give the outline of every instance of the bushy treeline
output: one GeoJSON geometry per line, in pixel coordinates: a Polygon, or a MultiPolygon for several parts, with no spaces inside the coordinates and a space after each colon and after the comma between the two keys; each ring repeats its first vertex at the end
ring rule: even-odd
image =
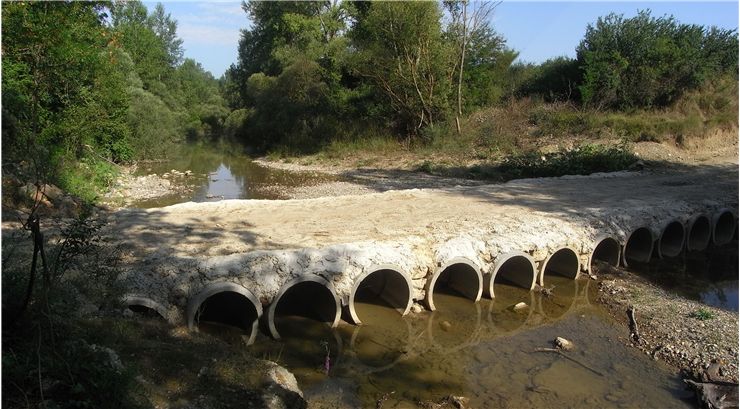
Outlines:
{"type": "Polygon", "coordinates": [[[260,149],[282,145],[301,150],[313,149],[338,136],[351,136],[391,130],[400,135],[413,137],[421,135],[423,129],[447,120],[450,113],[462,109],[494,103],[501,95],[501,75],[516,56],[483,17],[494,7],[487,3],[380,2],[247,2],[242,5],[252,23],[251,28],[243,30],[239,46],[239,59],[228,71],[223,82],[225,95],[234,112],[229,121],[251,146],[260,149]],[[443,22],[445,12],[449,21],[443,22]]]}
{"type": "Polygon", "coordinates": [[[2,118],[3,165],[29,163],[38,177],[53,180],[73,190],[104,184],[112,171],[111,164],[135,159],[161,157],[170,145],[187,135],[203,136],[219,132],[228,111],[219,92],[218,82],[195,61],[182,59],[182,42],[176,35],[177,24],[160,4],[150,13],[140,1],[112,2],[3,2],[2,7],[2,118]]]}
{"type": "Polygon", "coordinates": [[[238,134],[253,147],[265,149],[283,147],[293,150],[314,150],[331,140],[391,133],[401,138],[423,140],[435,134],[435,125],[454,122],[459,125],[461,116],[478,108],[495,105],[509,99],[527,97],[551,102],[566,101],[582,108],[627,110],[668,106],[684,93],[720,76],[737,77],[738,47],[737,31],[681,24],[671,17],[653,17],[645,10],[632,19],[611,13],[588,27],[574,59],[561,57],[538,64],[513,63],[517,56],[489,23],[495,3],[456,1],[432,2],[322,2],[244,2],[243,7],[253,25],[242,32],[238,62],[230,67],[221,84],[233,112],[227,121],[230,132],[238,134]]]}

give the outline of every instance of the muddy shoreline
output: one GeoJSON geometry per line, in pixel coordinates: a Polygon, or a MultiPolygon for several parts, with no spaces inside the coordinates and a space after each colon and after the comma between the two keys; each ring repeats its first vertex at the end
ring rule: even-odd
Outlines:
{"type": "Polygon", "coordinates": [[[676,295],[656,286],[636,274],[619,269],[600,277],[598,302],[603,305],[622,327],[624,336],[620,338],[624,343],[642,351],[656,360],[662,360],[682,373],[683,376],[695,379],[738,383],[738,314],[711,306],[676,295]],[[633,340],[630,336],[629,322],[627,311],[630,307],[634,308],[639,334],[639,340],[633,340]],[[708,318],[701,318],[697,311],[705,311],[708,318]]]}

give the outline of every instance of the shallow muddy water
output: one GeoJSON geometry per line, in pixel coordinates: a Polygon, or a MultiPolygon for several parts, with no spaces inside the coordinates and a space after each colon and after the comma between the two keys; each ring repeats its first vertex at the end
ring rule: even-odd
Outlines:
{"type": "Polygon", "coordinates": [[[738,256],[738,241],[719,247],[711,247],[704,251],[698,252],[683,252],[676,258],[654,259],[648,264],[636,265],[630,268],[636,273],[649,279],[664,288],[677,293],[687,298],[730,311],[738,311],[738,273],[739,269],[738,256]]]}
{"type": "MultiPolygon", "coordinates": [[[[628,328],[618,328],[600,308],[592,304],[597,282],[548,277],[548,286],[555,286],[551,297],[503,285],[496,285],[497,298],[476,303],[454,294],[434,293],[437,311],[401,316],[397,311],[381,304],[360,304],[355,307],[364,324],[360,327],[342,322],[336,330],[318,322],[295,316],[277,317],[276,324],[283,338],[277,342],[260,333],[255,344],[245,348],[256,357],[276,360],[294,373],[311,407],[375,407],[377,401],[385,396],[384,408],[416,407],[418,402],[438,401],[449,394],[468,397],[473,408],[531,407],[670,407],[674,408],[691,407],[692,396],[683,390],[682,382],[670,370],[635,350],[622,345],[618,338],[628,336],[628,328]],[[537,349],[552,348],[552,341],[560,335],[575,343],[575,349],[563,355],[537,349]],[[524,301],[529,307],[521,311],[513,311],[510,306],[524,301]]],[[[232,334],[230,340],[239,344],[239,337],[232,334]]],[[[220,336],[228,338],[227,332],[216,330],[220,336]]]]}
{"type": "Polygon", "coordinates": [[[181,172],[192,171],[192,176],[168,177],[172,183],[186,188],[187,194],[177,193],[155,199],[151,199],[134,202],[131,206],[143,208],[160,207],[190,201],[196,202],[215,201],[227,199],[285,199],[282,188],[289,187],[310,186],[333,179],[329,176],[311,172],[292,172],[265,168],[254,163],[246,154],[243,147],[236,144],[221,143],[213,146],[200,145],[184,145],[166,161],[140,164],[135,176],[154,174],[161,176],[174,170],[181,172]]]}

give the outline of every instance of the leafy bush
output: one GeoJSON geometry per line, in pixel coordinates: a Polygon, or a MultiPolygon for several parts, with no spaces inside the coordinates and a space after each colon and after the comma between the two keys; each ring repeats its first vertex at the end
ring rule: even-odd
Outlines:
{"type": "Polygon", "coordinates": [[[586,34],[577,49],[578,61],[584,71],[584,80],[580,90],[584,104],[599,108],[633,109],[642,107],[667,106],[684,93],[699,86],[712,77],[730,73],[736,76],[738,67],[738,40],[736,30],[709,29],[696,25],[681,24],[672,17],[652,17],[649,10],[643,10],[634,18],[625,18],[621,15],[613,14],[598,19],[595,26],[588,25],[586,34]]]}
{"type": "Polygon", "coordinates": [[[546,177],[569,175],[586,175],[598,172],[612,172],[626,169],[638,159],[624,147],[610,147],[599,145],[585,144],[576,149],[545,154],[534,152],[515,155],[505,159],[503,163],[496,169],[508,178],[546,177]]]}
{"type": "Polygon", "coordinates": [[[703,308],[700,308],[695,311],[691,313],[691,317],[702,321],[709,320],[715,318],[715,314],[711,311],[703,308]]]}

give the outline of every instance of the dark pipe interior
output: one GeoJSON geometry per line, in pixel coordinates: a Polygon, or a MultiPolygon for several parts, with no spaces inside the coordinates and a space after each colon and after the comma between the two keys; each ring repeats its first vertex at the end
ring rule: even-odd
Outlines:
{"type": "Polygon", "coordinates": [[[729,212],[723,212],[717,220],[714,229],[714,241],[716,245],[721,245],[729,243],[732,239],[734,235],[735,227],[735,223],[734,216],[729,212]]]}
{"type": "Polygon", "coordinates": [[[251,331],[253,322],[257,319],[257,313],[256,309],[250,300],[243,295],[235,292],[225,291],[213,295],[206,299],[199,307],[200,314],[198,320],[200,321],[217,322],[223,324],[240,328],[247,331],[251,331]]]}
{"type": "Polygon", "coordinates": [[[645,227],[635,230],[629,238],[625,246],[624,253],[625,259],[629,262],[649,262],[653,248],[653,241],[651,232],[645,227]]]}
{"type": "Polygon", "coordinates": [[[409,289],[406,281],[402,275],[398,272],[390,269],[383,269],[375,271],[364,278],[358,287],[354,296],[354,301],[357,302],[388,306],[392,308],[405,310],[410,296],[409,289]]]}
{"type": "Polygon", "coordinates": [[[666,226],[663,231],[659,243],[661,256],[666,257],[674,257],[680,254],[684,243],[684,227],[679,221],[673,221],[666,226]]]}
{"type": "Polygon", "coordinates": [[[312,281],[304,281],[294,285],[282,294],[275,309],[275,317],[283,315],[291,315],[300,316],[322,322],[333,322],[336,316],[337,307],[335,299],[330,289],[320,283],[312,281]]]}
{"type": "Polygon", "coordinates": [[[591,260],[591,272],[596,273],[595,269],[597,261],[608,264],[609,266],[618,267],[619,263],[620,247],[619,243],[614,238],[604,238],[597,246],[594,250],[591,260]]]}
{"type": "Polygon", "coordinates": [[[141,305],[129,305],[128,308],[137,315],[149,318],[153,318],[164,319],[160,313],[154,309],[141,305]]]}
{"type": "Polygon", "coordinates": [[[470,265],[463,263],[458,263],[449,266],[442,271],[436,281],[432,292],[437,292],[457,295],[474,300],[477,298],[479,289],[481,285],[477,271],[470,265]]]}
{"type": "Polygon", "coordinates": [[[578,256],[570,249],[564,248],[555,252],[549,259],[545,268],[544,275],[551,275],[556,274],[565,277],[574,279],[577,277],[579,266],[578,256]]]}
{"type": "Polygon", "coordinates": [[[535,274],[531,263],[525,256],[513,256],[504,262],[499,269],[494,280],[494,284],[510,284],[527,289],[531,288],[532,279],[535,274]]]}
{"type": "Polygon", "coordinates": [[[705,216],[701,216],[696,218],[690,228],[687,239],[687,247],[689,251],[695,250],[700,251],[706,249],[711,239],[711,225],[709,219],[705,216]]]}

